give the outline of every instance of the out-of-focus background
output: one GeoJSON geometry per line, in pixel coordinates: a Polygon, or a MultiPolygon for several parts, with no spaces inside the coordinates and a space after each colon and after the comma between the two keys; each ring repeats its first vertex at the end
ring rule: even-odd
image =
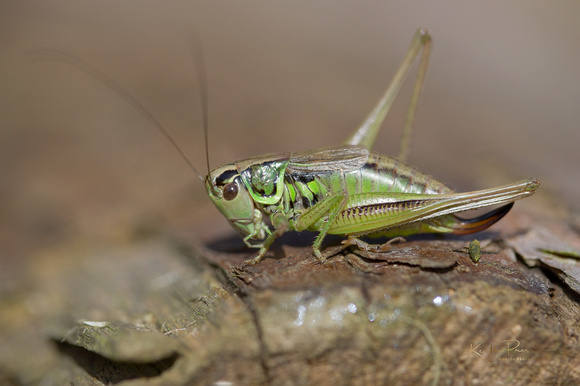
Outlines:
{"type": "MultiPolygon", "coordinates": [[[[284,2],[248,1],[154,2],[150,1],[36,2],[3,1],[0,6],[0,208],[1,282],[14,282],[28,257],[47,247],[88,238],[106,240],[141,221],[161,224],[173,217],[199,231],[191,238],[204,239],[229,228],[206,198],[205,189],[158,131],[119,96],[77,69],[60,62],[27,63],[28,51],[45,48],[63,51],[100,69],[139,99],[175,138],[202,174],[206,173],[199,94],[191,51],[192,36],[198,36],[204,47],[209,97],[209,151],[212,168],[248,156],[283,151],[298,151],[340,143],[367,115],[391,79],[417,27],[428,27],[434,38],[432,59],[413,138],[411,163],[459,190],[475,189],[535,176],[541,179],[543,192],[563,202],[565,206],[577,211],[579,191],[580,53],[580,4],[576,1],[436,1],[393,2],[351,1],[284,2]]],[[[382,153],[396,155],[411,82],[404,89],[374,147],[382,153]]],[[[538,195],[521,203],[530,207],[545,205],[538,195]]]]}

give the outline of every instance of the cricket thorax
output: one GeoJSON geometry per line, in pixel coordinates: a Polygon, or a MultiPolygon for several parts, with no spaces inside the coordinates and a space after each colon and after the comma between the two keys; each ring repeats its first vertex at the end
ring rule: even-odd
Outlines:
{"type": "Polygon", "coordinates": [[[320,177],[313,174],[309,174],[287,173],[284,179],[285,183],[285,190],[283,206],[292,211],[295,216],[300,214],[303,211],[313,206],[321,200],[327,195],[329,190],[327,185],[322,182],[320,177]]]}

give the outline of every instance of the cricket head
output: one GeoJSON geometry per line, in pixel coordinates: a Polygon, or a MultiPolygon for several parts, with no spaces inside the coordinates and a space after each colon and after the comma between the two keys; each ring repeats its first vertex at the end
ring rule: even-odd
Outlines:
{"type": "Polygon", "coordinates": [[[264,239],[267,235],[267,227],[262,219],[262,213],[257,207],[251,195],[243,181],[237,169],[235,164],[229,164],[217,168],[211,171],[208,175],[205,180],[206,189],[211,200],[217,208],[237,231],[245,237],[245,241],[249,239],[264,239]]]}
{"type": "Polygon", "coordinates": [[[251,158],[216,168],[209,173],[205,181],[207,191],[210,198],[217,208],[237,231],[244,236],[245,243],[251,247],[261,247],[263,244],[254,240],[263,240],[272,233],[263,218],[263,210],[281,205],[284,188],[284,174],[290,159],[290,153],[282,153],[251,158]]]}

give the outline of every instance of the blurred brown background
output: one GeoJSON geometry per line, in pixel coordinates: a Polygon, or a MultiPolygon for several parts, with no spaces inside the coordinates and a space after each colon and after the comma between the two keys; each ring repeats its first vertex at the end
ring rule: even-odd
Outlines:
{"type": "MultiPolygon", "coordinates": [[[[580,4],[576,1],[503,1],[471,2],[458,1],[416,1],[412,2],[330,1],[305,2],[237,1],[156,2],[146,1],[54,2],[0,2],[0,237],[2,269],[0,281],[13,283],[27,257],[50,245],[116,237],[138,221],[173,222],[196,229],[191,238],[204,239],[218,232],[231,232],[207,198],[203,187],[157,130],[121,98],[74,67],[52,62],[24,64],[23,52],[44,47],[64,51],[99,68],[138,98],[174,137],[202,173],[206,173],[199,97],[189,42],[195,32],[203,42],[208,78],[210,114],[210,159],[213,167],[244,157],[287,150],[294,151],[339,144],[370,111],[392,77],[417,27],[428,27],[434,38],[434,50],[414,136],[410,162],[461,191],[537,176],[542,181],[542,192],[561,199],[568,208],[578,210],[579,177],[580,64],[580,4]]],[[[396,154],[411,84],[405,88],[375,146],[384,154],[396,154]]],[[[538,206],[545,202],[535,196],[519,205],[538,206]]]]}

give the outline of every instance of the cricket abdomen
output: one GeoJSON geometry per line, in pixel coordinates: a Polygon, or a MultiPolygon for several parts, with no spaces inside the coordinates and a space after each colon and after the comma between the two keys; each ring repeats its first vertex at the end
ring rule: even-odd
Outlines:
{"type": "Polygon", "coordinates": [[[420,172],[413,167],[405,164],[396,159],[381,155],[371,152],[366,163],[360,169],[351,171],[344,174],[344,182],[348,195],[389,192],[398,193],[437,194],[453,193],[453,190],[430,176],[420,172]]]}
{"type": "MultiPolygon", "coordinates": [[[[429,204],[435,200],[425,195],[453,194],[453,190],[440,182],[410,166],[404,164],[396,159],[370,152],[367,162],[360,168],[343,174],[343,185],[346,189],[347,195],[347,204],[328,231],[332,234],[365,234],[390,228],[389,222],[396,223],[401,214],[407,213],[429,204]],[[423,195],[419,199],[418,195],[423,195]]],[[[419,233],[419,229],[412,229],[409,233],[419,233]]]]}

